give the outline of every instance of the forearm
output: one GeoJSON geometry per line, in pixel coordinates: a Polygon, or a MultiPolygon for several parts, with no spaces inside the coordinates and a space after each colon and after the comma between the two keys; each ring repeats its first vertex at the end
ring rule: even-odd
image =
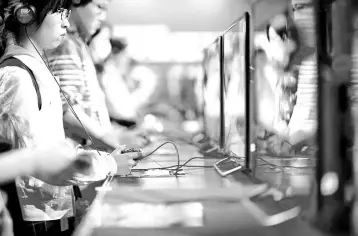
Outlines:
{"type": "Polygon", "coordinates": [[[35,165],[34,161],[31,157],[36,152],[33,150],[28,149],[25,149],[21,150],[11,151],[1,154],[0,157],[0,183],[2,183],[10,181],[14,179],[19,176],[29,175],[34,173],[35,171],[35,165]]]}
{"type": "Polygon", "coordinates": [[[118,146],[118,141],[111,138],[106,137],[109,131],[107,130],[103,130],[101,126],[95,121],[81,110],[81,109],[74,107],[76,113],[82,124],[81,124],[71,112],[66,112],[64,116],[64,122],[67,129],[74,134],[84,139],[89,139],[88,135],[82,126],[82,125],[84,126],[92,138],[96,145],[104,146],[104,148],[112,149],[118,146]]]}
{"type": "Polygon", "coordinates": [[[58,175],[47,177],[38,176],[34,175],[34,177],[39,179],[47,183],[57,186],[80,185],[85,185],[89,183],[103,180],[110,174],[117,174],[117,164],[115,160],[112,156],[105,152],[98,152],[101,154],[98,154],[97,150],[85,150],[81,148],[78,149],[77,158],[86,158],[89,165],[86,169],[82,170],[78,169],[73,165],[68,168],[62,172],[58,175]]]}
{"type": "Polygon", "coordinates": [[[72,181],[73,183],[78,185],[85,184],[89,182],[91,182],[103,180],[109,175],[107,174],[116,174],[117,172],[117,164],[114,158],[109,154],[105,152],[100,152],[100,155],[98,155],[97,151],[91,150],[93,151],[83,151],[86,152],[91,152],[91,160],[92,162],[91,171],[90,171],[86,173],[77,173],[73,176],[72,181]]]}
{"type": "Polygon", "coordinates": [[[33,148],[27,148],[25,149],[10,151],[0,155],[0,183],[3,183],[11,181],[17,177],[22,176],[32,176],[40,180],[53,185],[60,186],[67,186],[72,184],[70,180],[72,179],[72,175],[68,176],[68,178],[59,178],[54,176],[50,176],[42,173],[38,170],[38,162],[35,158],[39,155],[43,155],[41,149],[33,148]]]}
{"type": "Polygon", "coordinates": [[[107,106],[110,117],[114,118],[115,119],[136,119],[136,108],[131,102],[126,100],[127,101],[126,103],[122,102],[113,103],[107,101],[107,106]]]}

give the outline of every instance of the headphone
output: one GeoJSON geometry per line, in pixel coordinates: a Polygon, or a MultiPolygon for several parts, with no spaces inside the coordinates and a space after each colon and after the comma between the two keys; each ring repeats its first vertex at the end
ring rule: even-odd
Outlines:
{"type": "Polygon", "coordinates": [[[31,24],[35,21],[37,12],[35,7],[27,3],[19,2],[15,7],[13,13],[14,18],[22,25],[25,26],[27,26],[31,24]]]}

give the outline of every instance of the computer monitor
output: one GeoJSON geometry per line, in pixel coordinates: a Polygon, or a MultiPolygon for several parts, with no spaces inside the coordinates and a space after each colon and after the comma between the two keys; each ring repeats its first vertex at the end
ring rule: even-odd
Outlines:
{"type": "Polygon", "coordinates": [[[224,122],[225,126],[224,133],[224,150],[233,156],[245,158],[247,154],[246,152],[247,148],[246,145],[247,141],[246,128],[249,124],[248,119],[248,87],[250,79],[250,73],[249,69],[250,65],[249,16],[247,12],[242,17],[233,23],[223,34],[223,41],[224,55],[223,59],[224,79],[224,98],[223,102],[224,106],[224,122]]]}
{"type": "Polygon", "coordinates": [[[204,60],[203,64],[204,72],[203,87],[202,85],[203,93],[202,91],[203,96],[202,109],[203,119],[204,133],[212,142],[217,144],[221,149],[223,141],[223,129],[222,114],[222,72],[222,38],[220,35],[216,40],[204,49],[204,60]]]}

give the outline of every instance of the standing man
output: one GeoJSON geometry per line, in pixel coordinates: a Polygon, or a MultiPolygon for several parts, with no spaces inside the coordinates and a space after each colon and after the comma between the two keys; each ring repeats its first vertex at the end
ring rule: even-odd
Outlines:
{"type": "MultiPolygon", "coordinates": [[[[87,44],[93,34],[99,29],[106,18],[108,7],[110,0],[73,0],[72,14],[70,20],[70,27],[68,30],[68,36],[58,48],[50,52],[49,58],[49,65],[55,75],[59,77],[61,87],[69,102],[86,128],[94,139],[98,148],[107,149],[114,149],[122,144],[135,147],[142,146],[145,140],[138,136],[125,130],[116,127],[111,124],[105,100],[105,96],[100,87],[96,73],[95,67],[87,44]]],[[[70,110],[64,96],[62,96],[64,108],[64,122],[66,135],[78,143],[83,144],[88,143],[87,136],[79,123],[70,110]]]]}

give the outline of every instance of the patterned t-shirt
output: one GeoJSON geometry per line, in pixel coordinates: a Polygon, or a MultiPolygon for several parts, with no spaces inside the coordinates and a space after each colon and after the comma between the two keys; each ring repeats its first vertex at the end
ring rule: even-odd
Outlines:
{"type": "MultiPolygon", "coordinates": [[[[9,66],[0,69],[0,130],[1,136],[10,141],[14,148],[32,147],[38,145],[46,145],[61,140],[65,140],[62,118],[62,108],[59,90],[53,78],[43,62],[38,60],[37,56],[19,47],[14,46],[8,51],[20,52],[15,56],[27,65],[33,72],[39,85],[42,99],[42,107],[39,111],[37,100],[37,95],[28,72],[22,68],[9,66]]],[[[73,193],[72,186],[55,186],[44,182],[31,176],[24,176],[16,179],[17,191],[21,207],[23,219],[26,221],[38,221],[59,219],[65,217],[73,216],[73,193]]]]}

